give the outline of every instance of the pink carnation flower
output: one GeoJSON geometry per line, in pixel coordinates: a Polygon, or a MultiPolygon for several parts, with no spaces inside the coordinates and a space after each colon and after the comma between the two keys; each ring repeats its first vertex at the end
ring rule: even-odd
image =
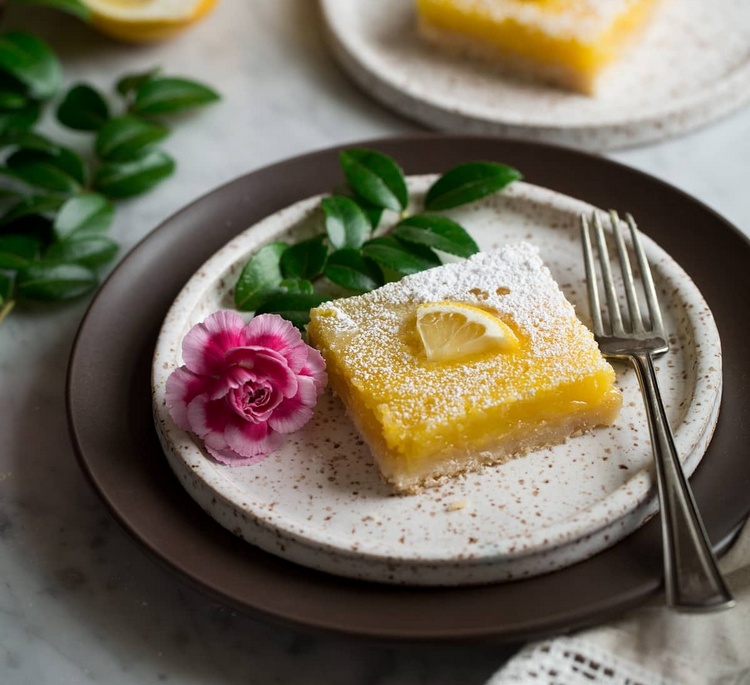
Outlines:
{"type": "Polygon", "coordinates": [[[246,465],[260,461],[280,445],[285,435],[301,428],[312,416],[314,407],[327,382],[324,361],[318,351],[304,343],[299,332],[291,323],[276,315],[260,314],[246,324],[239,314],[229,311],[218,311],[190,329],[183,342],[184,365],[173,372],[167,381],[166,400],[171,415],[177,426],[196,435],[215,459],[225,464],[246,465]]]}

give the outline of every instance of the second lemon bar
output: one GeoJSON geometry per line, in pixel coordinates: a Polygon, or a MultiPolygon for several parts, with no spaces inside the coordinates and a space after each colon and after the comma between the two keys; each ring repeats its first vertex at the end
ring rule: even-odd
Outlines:
{"type": "Polygon", "coordinates": [[[502,65],[509,72],[526,74],[563,87],[588,94],[594,94],[604,71],[622,56],[639,35],[657,5],[657,0],[416,0],[419,31],[424,38],[442,48],[463,53],[502,65]]]}

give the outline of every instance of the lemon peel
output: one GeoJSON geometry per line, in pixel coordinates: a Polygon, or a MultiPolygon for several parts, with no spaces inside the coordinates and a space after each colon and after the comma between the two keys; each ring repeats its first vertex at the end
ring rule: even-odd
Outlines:
{"type": "Polygon", "coordinates": [[[91,22],[94,27],[106,35],[123,41],[136,43],[158,41],[173,37],[201,19],[211,11],[218,1],[216,0],[82,0],[91,12],[91,22]]]}

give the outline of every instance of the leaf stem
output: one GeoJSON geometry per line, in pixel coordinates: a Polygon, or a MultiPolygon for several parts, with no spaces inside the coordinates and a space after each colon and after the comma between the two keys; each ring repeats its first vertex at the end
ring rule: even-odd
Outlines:
{"type": "Polygon", "coordinates": [[[15,304],[15,300],[8,300],[0,309],[0,322],[1,324],[11,311],[15,304]]]}

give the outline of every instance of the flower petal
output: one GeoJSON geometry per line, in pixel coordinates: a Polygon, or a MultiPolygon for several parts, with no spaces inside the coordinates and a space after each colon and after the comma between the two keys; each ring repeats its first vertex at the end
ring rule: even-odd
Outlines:
{"type": "Polygon", "coordinates": [[[304,365],[299,374],[303,376],[309,376],[314,380],[316,387],[321,393],[327,384],[328,379],[325,362],[322,356],[318,350],[308,346],[308,356],[304,365]]]}
{"type": "Polygon", "coordinates": [[[165,398],[170,415],[178,427],[183,430],[191,430],[187,408],[194,398],[206,391],[206,379],[195,374],[184,366],[172,372],[166,383],[165,398]]]}
{"type": "MultiPolygon", "coordinates": [[[[236,367],[240,367],[250,373],[254,378],[259,380],[263,379],[269,383],[286,397],[293,396],[297,390],[297,377],[287,363],[286,359],[279,353],[271,349],[253,346],[239,348],[232,350],[227,354],[226,361],[236,367]]],[[[232,370],[238,378],[242,376],[239,372],[232,370]]]]}
{"type": "Polygon", "coordinates": [[[251,457],[244,457],[227,448],[222,450],[211,449],[207,445],[206,448],[210,455],[219,462],[233,467],[242,466],[250,466],[263,460],[270,454],[258,454],[251,457]]]}
{"type": "Polygon", "coordinates": [[[283,395],[266,382],[248,383],[242,387],[231,390],[227,395],[226,403],[240,419],[255,423],[266,422],[274,410],[283,399],[283,395]]]}
{"type": "Polygon", "coordinates": [[[279,447],[283,440],[283,436],[270,429],[267,423],[261,423],[255,424],[247,422],[243,423],[235,422],[228,426],[225,432],[227,447],[243,457],[255,457],[261,455],[266,456],[279,447]]]}
{"type": "Polygon", "coordinates": [[[246,326],[247,345],[268,348],[276,351],[283,355],[292,371],[296,373],[301,369],[307,358],[308,347],[302,339],[299,330],[288,321],[277,315],[269,314],[262,314],[253,318],[246,326]]]}
{"type": "Polygon", "coordinates": [[[206,442],[210,442],[214,448],[223,446],[223,435],[227,425],[232,420],[233,412],[226,407],[226,403],[222,400],[211,401],[206,395],[200,395],[188,404],[187,413],[190,426],[190,430],[206,442]]]}
{"type": "Polygon", "coordinates": [[[288,434],[301,428],[313,417],[313,409],[316,403],[319,392],[313,379],[309,377],[299,377],[299,390],[295,397],[283,400],[275,409],[268,421],[269,427],[282,434],[288,434]]]}
{"type": "Polygon", "coordinates": [[[209,316],[202,322],[192,327],[183,340],[182,351],[183,358],[188,368],[198,374],[215,375],[221,372],[225,364],[225,356],[228,351],[245,343],[244,331],[245,323],[241,316],[235,312],[227,311],[219,311],[209,316]]]}

